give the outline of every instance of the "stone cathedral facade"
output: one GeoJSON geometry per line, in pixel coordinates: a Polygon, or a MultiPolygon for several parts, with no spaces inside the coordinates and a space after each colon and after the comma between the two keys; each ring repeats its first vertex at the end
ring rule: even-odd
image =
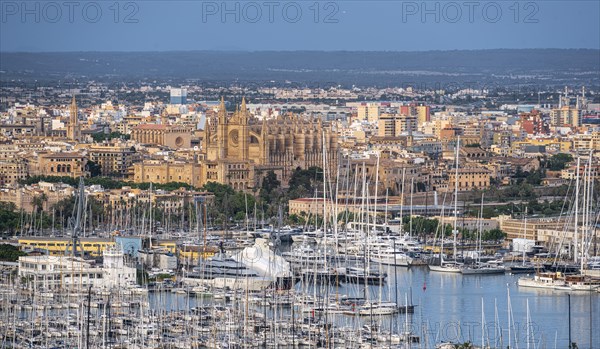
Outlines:
{"type": "Polygon", "coordinates": [[[338,155],[338,145],[337,134],[330,125],[324,123],[319,119],[307,118],[291,114],[270,119],[260,120],[249,113],[244,99],[234,114],[228,115],[223,99],[216,117],[208,120],[205,129],[203,147],[205,158],[202,164],[205,182],[213,181],[230,185],[237,190],[250,190],[260,185],[262,177],[270,170],[274,171],[284,187],[287,184],[294,170],[298,167],[304,169],[314,166],[323,167],[326,163],[328,176],[334,177],[337,173],[338,155]]]}

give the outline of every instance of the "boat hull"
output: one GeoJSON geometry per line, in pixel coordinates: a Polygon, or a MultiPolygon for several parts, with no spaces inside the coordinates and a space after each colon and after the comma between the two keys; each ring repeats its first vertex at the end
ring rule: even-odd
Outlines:
{"type": "Polygon", "coordinates": [[[506,272],[514,274],[528,274],[535,273],[536,271],[534,267],[513,266],[512,266],[508,267],[505,268],[506,272]]]}
{"type": "Polygon", "coordinates": [[[273,287],[276,283],[273,279],[260,277],[244,278],[220,277],[210,279],[184,278],[182,282],[193,285],[201,285],[214,288],[237,290],[259,291],[273,287]]]}
{"type": "Polygon", "coordinates": [[[571,290],[571,288],[562,282],[552,282],[540,281],[535,279],[525,278],[521,278],[517,281],[517,285],[521,287],[537,288],[541,289],[564,290],[571,290]]]}
{"type": "Polygon", "coordinates": [[[371,260],[372,262],[377,263],[384,265],[398,266],[405,267],[409,267],[411,264],[411,260],[404,258],[396,258],[396,260],[389,258],[382,258],[372,257],[371,260]]]}
{"type": "Polygon", "coordinates": [[[322,284],[337,284],[342,281],[344,281],[343,275],[332,273],[324,273],[320,272],[316,273],[310,271],[302,273],[302,277],[305,281],[309,283],[315,282],[322,284]]]}
{"type": "Polygon", "coordinates": [[[429,270],[435,272],[451,273],[455,274],[459,274],[461,273],[461,269],[456,267],[450,267],[435,265],[429,265],[429,270]]]}
{"type": "Polygon", "coordinates": [[[381,285],[385,283],[385,276],[366,276],[354,275],[346,275],[345,278],[345,282],[349,283],[358,284],[379,285],[381,285]]]}
{"type": "Polygon", "coordinates": [[[475,269],[465,268],[460,271],[464,275],[485,275],[498,274],[502,274],[505,272],[503,268],[487,268],[475,269]]]}

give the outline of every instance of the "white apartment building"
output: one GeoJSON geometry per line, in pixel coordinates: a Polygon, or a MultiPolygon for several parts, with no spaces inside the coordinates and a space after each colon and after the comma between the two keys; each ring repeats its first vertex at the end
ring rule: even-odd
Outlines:
{"type": "Polygon", "coordinates": [[[86,290],[90,285],[94,288],[104,288],[108,289],[136,284],[136,268],[125,264],[123,251],[116,247],[107,249],[104,253],[104,266],[96,266],[93,262],[78,257],[45,255],[39,256],[27,256],[19,257],[18,268],[18,274],[28,288],[35,291],[62,289],[60,288],[86,290]]]}

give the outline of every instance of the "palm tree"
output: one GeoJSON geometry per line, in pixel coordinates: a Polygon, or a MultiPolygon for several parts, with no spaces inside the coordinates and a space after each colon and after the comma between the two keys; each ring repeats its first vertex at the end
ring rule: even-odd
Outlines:
{"type": "Polygon", "coordinates": [[[42,211],[48,199],[47,195],[44,193],[40,194],[42,195],[36,196],[32,199],[32,206],[36,208],[36,212],[38,213],[42,211]]]}

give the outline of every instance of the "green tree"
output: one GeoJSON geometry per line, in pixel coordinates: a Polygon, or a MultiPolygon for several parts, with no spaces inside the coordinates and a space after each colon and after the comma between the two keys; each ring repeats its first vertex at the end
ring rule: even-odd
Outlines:
{"type": "Polygon", "coordinates": [[[505,239],[506,235],[503,231],[498,228],[493,229],[488,231],[484,231],[482,235],[482,239],[487,241],[492,240],[500,240],[505,239]]]}
{"type": "Polygon", "coordinates": [[[74,211],[75,201],[75,196],[71,196],[63,199],[57,202],[53,206],[53,210],[54,208],[56,218],[55,221],[57,226],[66,226],[68,222],[68,218],[71,216],[74,211]]]}
{"type": "Polygon", "coordinates": [[[16,262],[20,256],[25,256],[26,254],[18,249],[16,246],[8,244],[0,244],[0,261],[3,261],[16,262]]]}
{"type": "Polygon", "coordinates": [[[268,171],[263,180],[259,195],[262,201],[267,204],[271,204],[276,198],[273,198],[272,195],[276,189],[280,188],[281,184],[273,170],[268,171]]]}
{"type": "Polygon", "coordinates": [[[317,167],[311,167],[307,169],[298,168],[293,172],[289,182],[288,197],[290,199],[294,199],[307,196],[312,197],[316,189],[322,188],[323,178],[323,172],[321,168],[317,167]]]}
{"type": "Polygon", "coordinates": [[[288,218],[288,223],[294,225],[304,225],[306,222],[305,218],[301,216],[299,216],[295,214],[291,214],[288,218]]]}
{"type": "Polygon", "coordinates": [[[549,158],[546,164],[546,167],[550,170],[555,171],[559,171],[565,169],[567,163],[574,161],[572,155],[564,153],[559,153],[554,155],[549,158]]]}
{"type": "Polygon", "coordinates": [[[251,214],[254,212],[255,198],[249,194],[241,192],[236,192],[231,186],[222,184],[215,182],[208,182],[203,186],[203,190],[213,193],[215,197],[212,203],[209,207],[209,212],[218,222],[223,223],[232,218],[241,219],[245,218],[246,213],[251,214]]]}
{"type": "Polygon", "coordinates": [[[88,161],[87,163],[87,167],[91,177],[97,177],[101,175],[102,173],[101,169],[101,165],[93,161],[88,161]]]}
{"type": "Polygon", "coordinates": [[[48,198],[46,194],[44,193],[40,194],[42,195],[35,196],[32,200],[32,204],[35,208],[38,213],[42,211],[44,207],[44,204],[47,202],[48,198]]]}
{"type": "Polygon", "coordinates": [[[12,234],[17,231],[20,227],[20,214],[16,210],[14,203],[0,202],[0,232],[12,234]]]}
{"type": "Polygon", "coordinates": [[[116,131],[107,134],[102,132],[92,134],[92,137],[95,142],[101,142],[105,140],[110,140],[115,138],[119,138],[124,140],[128,140],[130,139],[130,135],[120,133],[120,132],[116,131]]]}

